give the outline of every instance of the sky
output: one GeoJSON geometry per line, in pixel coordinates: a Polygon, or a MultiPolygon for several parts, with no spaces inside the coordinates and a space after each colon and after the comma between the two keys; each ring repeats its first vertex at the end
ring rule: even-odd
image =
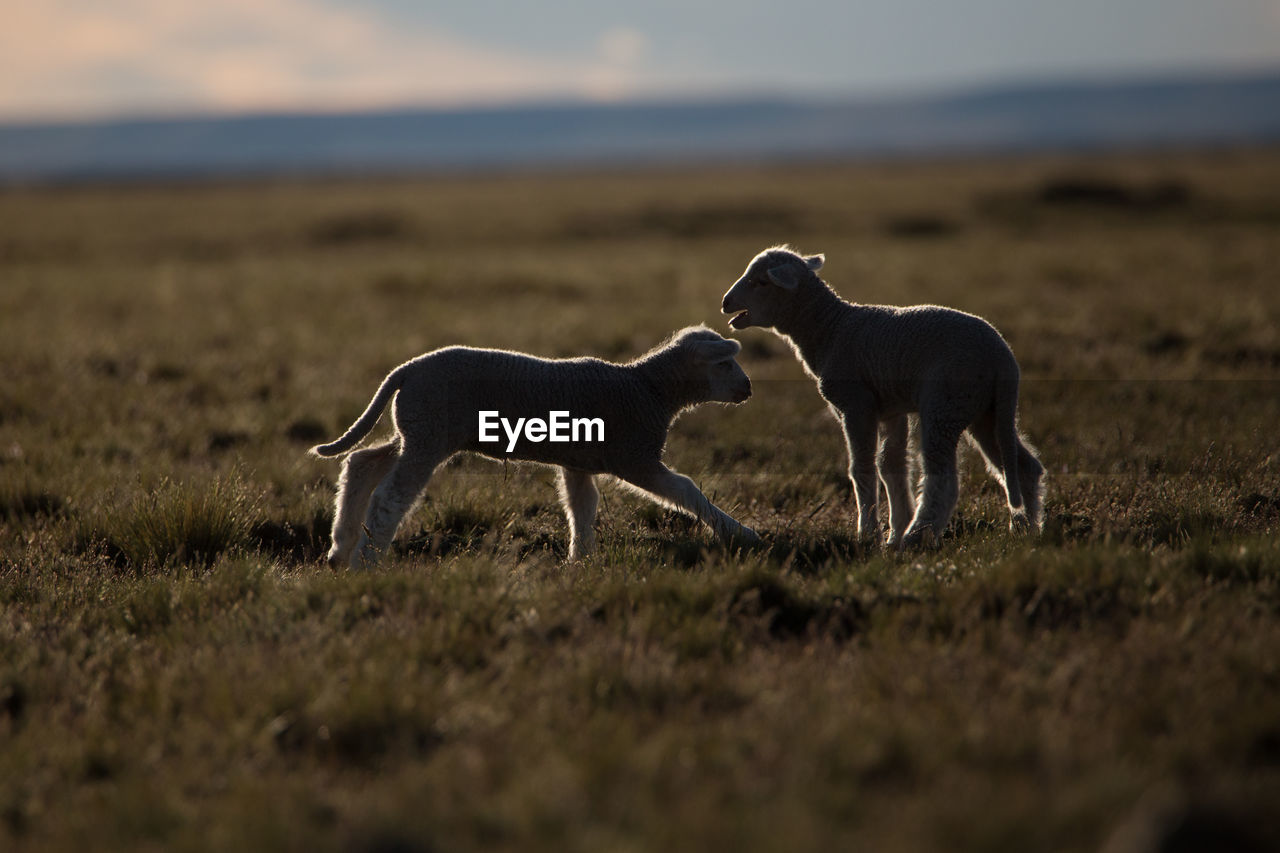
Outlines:
{"type": "Polygon", "coordinates": [[[238,0],[0,0],[0,121],[58,120],[128,116],[484,105],[572,99],[615,101],[638,98],[765,94],[868,97],[953,90],[979,85],[1150,74],[1187,70],[1280,68],[1280,0],[786,0],[653,0],[643,3],[608,0],[238,0]]]}

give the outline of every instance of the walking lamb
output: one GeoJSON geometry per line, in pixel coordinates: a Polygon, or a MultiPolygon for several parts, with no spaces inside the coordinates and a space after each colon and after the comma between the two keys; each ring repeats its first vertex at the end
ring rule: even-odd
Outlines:
{"type": "Polygon", "coordinates": [[[385,443],[350,453],[343,462],[328,560],[331,565],[370,566],[387,550],[402,519],[419,499],[437,466],[459,451],[469,451],[494,458],[535,462],[559,467],[560,498],[571,527],[569,559],[577,559],[595,549],[593,525],[599,498],[594,475],[609,474],[658,501],[697,516],[726,543],[754,544],[758,536],[712,504],[691,480],[663,465],[662,454],[671,422],[682,412],[706,402],[741,403],[751,395],[751,381],[735,360],[741,345],[702,326],[683,329],[649,353],[627,364],[616,364],[592,358],[550,360],[510,351],[452,346],[422,355],[396,368],[384,380],[366,410],[339,440],[311,449],[317,456],[330,457],[348,452],[370,432],[393,397],[394,436],[385,443]]]}
{"type": "Polygon", "coordinates": [[[816,274],[825,261],[823,255],[802,256],[785,245],[761,251],[725,295],[722,306],[732,328],[764,327],[787,339],[843,427],[858,510],[860,539],[878,539],[876,474],[883,483],[889,504],[889,545],[907,547],[938,540],[950,519],[958,498],[956,455],[959,438],[964,433],[983,455],[989,472],[1005,489],[1013,530],[1039,530],[1043,524],[1043,466],[1015,427],[1020,373],[1015,357],[999,333],[982,318],[938,306],[895,307],[852,304],[842,299],[816,274]],[[908,413],[918,413],[924,484],[917,507],[907,479],[908,413]]]}

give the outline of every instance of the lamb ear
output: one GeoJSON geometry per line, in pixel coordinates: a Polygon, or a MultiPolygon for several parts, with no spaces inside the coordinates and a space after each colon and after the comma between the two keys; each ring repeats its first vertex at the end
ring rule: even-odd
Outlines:
{"type": "Polygon", "coordinates": [[[700,363],[712,363],[735,357],[741,349],[741,345],[738,341],[730,339],[720,339],[718,340],[697,340],[692,342],[692,352],[695,360],[700,363]]]}
{"type": "Polygon", "coordinates": [[[782,265],[768,270],[768,276],[774,284],[786,290],[795,290],[799,284],[799,280],[794,269],[787,265],[782,265]]]}
{"type": "Polygon", "coordinates": [[[826,257],[822,254],[816,254],[804,258],[805,264],[810,271],[817,272],[822,268],[826,257]]]}

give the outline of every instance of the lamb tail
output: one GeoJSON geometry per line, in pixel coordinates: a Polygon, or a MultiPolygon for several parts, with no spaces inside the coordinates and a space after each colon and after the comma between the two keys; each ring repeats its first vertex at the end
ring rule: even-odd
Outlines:
{"type": "Polygon", "coordinates": [[[1009,507],[1015,514],[1024,509],[1024,497],[1021,490],[1018,468],[1019,440],[1016,423],[1019,378],[1016,372],[1013,376],[1001,376],[996,380],[995,407],[995,425],[996,441],[1000,451],[1002,472],[1009,507]]]}
{"type": "Polygon", "coordinates": [[[403,383],[403,377],[400,369],[396,369],[386,377],[363,413],[340,438],[330,443],[316,446],[310,449],[311,454],[322,457],[331,457],[340,455],[351,449],[373,430],[383,411],[403,383]]]}

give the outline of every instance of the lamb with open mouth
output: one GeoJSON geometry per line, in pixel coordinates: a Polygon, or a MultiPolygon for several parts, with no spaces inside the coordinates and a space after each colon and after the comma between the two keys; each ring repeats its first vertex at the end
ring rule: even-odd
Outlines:
{"type": "Polygon", "coordinates": [[[958,499],[957,447],[962,434],[981,451],[988,469],[1005,491],[1013,531],[1039,531],[1043,525],[1044,465],[1016,428],[1020,370],[1010,347],[991,324],[976,316],[945,307],[862,305],[843,300],[817,274],[824,264],[823,255],[802,255],[787,246],[774,246],[759,253],[723,298],[722,307],[731,328],[763,327],[788,340],[844,430],[858,512],[858,536],[872,542],[879,538],[877,479],[883,484],[889,505],[889,545],[906,547],[937,541],[947,527],[958,499]],[[908,416],[918,418],[923,477],[918,502],[908,480],[908,416]]]}

